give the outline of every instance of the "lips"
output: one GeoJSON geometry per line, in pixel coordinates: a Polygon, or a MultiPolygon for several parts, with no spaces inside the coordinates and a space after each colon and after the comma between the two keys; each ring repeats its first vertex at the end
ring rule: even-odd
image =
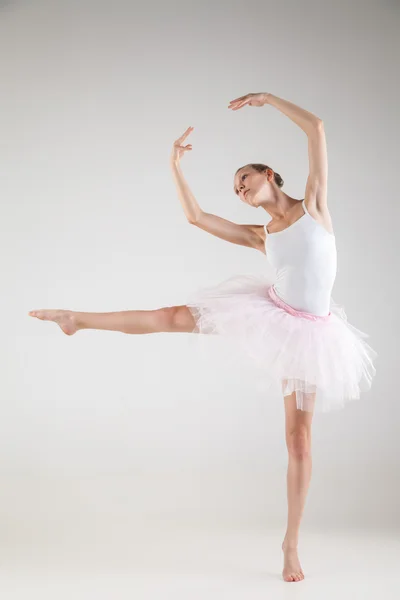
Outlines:
{"type": "Polygon", "coordinates": [[[246,190],[244,193],[244,197],[246,197],[246,195],[249,191],[250,190],[246,190]]]}

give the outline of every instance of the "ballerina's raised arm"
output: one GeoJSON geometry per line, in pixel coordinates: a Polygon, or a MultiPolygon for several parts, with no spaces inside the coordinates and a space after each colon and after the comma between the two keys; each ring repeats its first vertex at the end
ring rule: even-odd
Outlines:
{"type": "MultiPolygon", "coordinates": [[[[185,140],[193,130],[193,127],[189,127],[174,143],[171,155],[170,162],[173,175],[182,207],[189,223],[193,224],[207,232],[224,240],[233,243],[257,249],[265,253],[263,238],[263,225],[256,225],[238,224],[214,214],[208,213],[202,210],[184,178],[180,164],[180,160],[184,153],[193,149],[191,144],[184,145],[185,140]]],[[[239,185],[242,196],[244,187],[243,180],[239,185]]]]}

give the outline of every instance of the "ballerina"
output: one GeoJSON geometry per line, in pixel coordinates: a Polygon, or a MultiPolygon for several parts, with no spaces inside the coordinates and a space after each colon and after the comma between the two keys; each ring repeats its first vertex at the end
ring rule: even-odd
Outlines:
{"type": "Polygon", "coordinates": [[[251,163],[239,168],[234,175],[234,190],[242,202],[253,207],[262,207],[272,218],[267,225],[238,224],[202,210],[193,195],[182,173],[180,162],[183,155],[192,150],[192,144],[184,144],[194,127],[189,127],[173,144],[170,163],[179,198],[188,222],[226,241],[258,250],[264,254],[276,271],[275,282],[264,276],[237,275],[212,287],[196,291],[185,304],[161,307],[154,310],[135,310],[100,313],[47,309],[29,311],[30,316],[57,323],[65,334],[73,336],[78,330],[89,329],[117,331],[129,334],[145,334],[161,332],[180,332],[223,335],[234,342],[230,346],[252,362],[259,370],[267,390],[275,386],[284,399],[286,444],[288,451],[287,487],[288,517],[282,548],[284,555],[283,580],[293,582],[305,579],[298,555],[299,532],[312,472],[311,437],[312,418],[315,410],[326,411],[344,407],[348,401],[358,399],[361,391],[370,389],[375,370],[373,362],[377,354],[364,340],[369,336],[349,323],[344,309],[332,299],[331,293],[337,272],[336,239],[327,202],[327,151],[323,121],[311,113],[270,93],[251,93],[231,101],[228,108],[235,111],[247,105],[261,107],[267,104],[280,110],[304,131],[308,140],[309,172],[303,199],[294,198],[283,192],[283,178],[271,168],[263,163],[251,163]]]}

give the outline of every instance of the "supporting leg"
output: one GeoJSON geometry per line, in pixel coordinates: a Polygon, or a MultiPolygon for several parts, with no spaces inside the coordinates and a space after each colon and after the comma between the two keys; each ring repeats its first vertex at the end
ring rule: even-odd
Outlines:
{"type": "Polygon", "coordinates": [[[285,406],[286,430],[286,441],[288,453],[287,489],[288,511],[288,518],[286,535],[282,547],[284,554],[284,561],[283,578],[287,581],[299,581],[305,577],[298,558],[297,549],[301,519],[303,514],[312,471],[311,438],[311,428],[313,412],[298,410],[296,406],[295,392],[284,398],[285,406]]]}

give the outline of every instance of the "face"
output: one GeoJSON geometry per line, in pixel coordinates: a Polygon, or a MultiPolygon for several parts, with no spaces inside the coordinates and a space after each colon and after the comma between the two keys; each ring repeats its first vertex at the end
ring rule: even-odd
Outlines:
{"type": "Polygon", "coordinates": [[[239,170],[234,179],[234,191],[242,201],[251,206],[259,206],[261,202],[268,200],[271,193],[271,182],[273,178],[273,172],[270,168],[266,172],[261,173],[250,167],[246,166],[239,170]]]}

